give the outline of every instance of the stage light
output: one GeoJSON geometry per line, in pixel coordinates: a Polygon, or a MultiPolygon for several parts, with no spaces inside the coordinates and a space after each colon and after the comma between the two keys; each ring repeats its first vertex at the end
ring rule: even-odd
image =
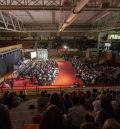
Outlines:
{"type": "Polygon", "coordinates": [[[64,44],[63,48],[66,49],[69,47],[65,45],[64,44]]]}

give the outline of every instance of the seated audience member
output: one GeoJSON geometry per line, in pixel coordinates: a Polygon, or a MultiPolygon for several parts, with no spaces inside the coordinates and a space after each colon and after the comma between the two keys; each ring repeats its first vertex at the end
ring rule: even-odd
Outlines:
{"type": "Polygon", "coordinates": [[[94,100],[92,104],[94,109],[94,112],[100,111],[101,109],[101,99],[100,101],[99,97],[97,97],[96,100],[94,100]]]}
{"type": "Polygon", "coordinates": [[[40,128],[38,129],[64,129],[63,115],[62,115],[60,110],[57,106],[53,105],[49,107],[46,111],[43,116],[43,118],[40,123],[40,128]]]}
{"type": "Polygon", "coordinates": [[[63,103],[66,109],[68,109],[72,107],[73,106],[71,98],[69,94],[65,94],[64,97],[63,103]]]}
{"type": "Polygon", "coordinates": [[[65,112],[65,108],[62,102],[60,97],[57,93],[53,93],[50,98],[48,103],[47,108],[48,108],[54,105],[58,107],[61,111],[62,112],[64,113],[65,112]]]}
{"type": "Polygon", "coordinates": [[[27,99],[26,98],[26,96],[24,92],[22,91],[20,91],[19,97],[23,100],[27,99]]]}
{"type": "Polygon", "coordinates": [[[9,101],[8,99],[9,103],[9,106],[8,104],[9,108],[16,107],[19,105],[20,105],[21,101],[20,97],[17,96],[16,92],[11,92],[9,95],[9,101]]]}
{"type": "Polygon", "coordinates": [[[96,118],[97,122],[101,125],[103,125],[106,120],[110,118],[114,117],[114,112],[112,107],[111,102],[107,97],[103,97],[105,98],[102,98],[101,103],[101,110],[99,111],[98,112],[96,117],[97,119],[96,118]]]}
{"type": "Polygon", "coordinates": [[[114,119],[107,119],[104,124],[103,127],[103,129],[120,129],[120,123],[118,122],[114,119]]]}
{"type": "Polygon", "coordinates": [[[82,124],[80,128],[81,129],[96,129],[96,127],[93,123],[89,122],[86,122],[82,124]]]}
{"type": "Polygon", "coordinates": [[[69,108],[68,113],[70,116],[72,120],[72,129],[79,129],[81,124],[81,123],[85,121],[85,113],[86,115],[85,108],[81,105],[80,105],[78,97],[75,97],[73,100],[73,105],[74,103],[73,107],[69,108]]]}
{"type": "Polygon", "coordinates": [[[12,123],[10,117],[9,111],[6,106],[5,106],[2,104],[0,104],[0,129],[12,129],[12,123]]]}
{"type": "MultiPolygon", "coordinates": [[[[113,100],[111,102],[114,113],[115,117],[116,120],[120,122],[120,105],[119,101],[116,101],[118,100],[113,98],[113,100]]],[[[116,96],[117,96],[117,95],[116,94],[116,96]]]]}
{"type": "Polygon", "coordinates": [[[44,91],[42,91],[39,98],[38,99],[37,101],[38,107],[39,112],[42,108],[42,111],[45,106],[46,104],[47,106],[48,101],[48,97],[46,95],[44,91]]]}

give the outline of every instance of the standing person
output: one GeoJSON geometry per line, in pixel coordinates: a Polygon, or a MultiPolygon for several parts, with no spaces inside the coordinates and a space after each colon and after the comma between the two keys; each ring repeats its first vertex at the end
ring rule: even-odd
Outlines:
{"type": "Polygon", "coordinates": [[[25,78],[23,81],[23,86],[24,90],[26,90],[27,84],[27,82],[25,78]]]}
{"type": "Polygon", "coordinates": [[[1,91],[3,94],[3,85],[1,81],[0,86],[1,91]]]}
{"type": "Polygon", "coordinates": [[[9,81],[10,80],[4,80],[3,85],[4,83],[5,88],[8,89],[10,88],[9,81]]]}
{"type": "Polygon", "coordinates": [[[9,81],[11,89],[13,89],[14,85],[14,79],[13,78],[9,81]]]}

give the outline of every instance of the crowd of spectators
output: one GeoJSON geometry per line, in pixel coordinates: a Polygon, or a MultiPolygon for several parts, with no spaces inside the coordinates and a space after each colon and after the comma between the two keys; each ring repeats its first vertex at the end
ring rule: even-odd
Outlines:
{"type": "MultiPolygon", "coordinates": [[[[39,129],[120,129],[120,91],[118,90],[108,90],[110,89],[98,91],[97,89],[93,89],[93,91],[84,91],[86,92],[81,91],[77,91],[69,92],[61,91],[60,94],[56,93],[51,94],[46,91],[42,91],[37,101],[38,105],[40,119],[37,119],[37,124],[41,124],[40,125],[39,129]]],[[[11,119],[10,118],[8,109],[2,104],[0,104],[0,125],[1,129],[12,129],[11,119]],[[3,117],[5,121],[6,119],[6,123],[1,123],[2,120],[3,122],[3,117]]]]}
{"type": "Polygon", "coordinates": [[[24,101],[27,99],[26,96],[25,92],[21,91],[20,91],[19,95],[17,94],[15,93],[17,92],[12,92],[6,91],[3,95],[2,100],[1,98],[1,103],[2,103],[8,107],[9,109],[14,108],[18,106],[24,101]]]}
{"type": "Polygon", "coordinates": [[[84,81],[85,85],[98,84],[120,84],[120,69],[119,67],[111,66],[106,63],[99,63],[99,61],[89,61],[81,60],[81,59],[77,57],[72,57],[74,58],[70,58],[71,61],[73,65],[76,69],[76,77],[78,77],[83,80],[83,83],[84,81]]]}
{"type": "Polygon", "coordinates": [[[27,62],[23,62],[19,67],[17,71],[18,71],[19,75],[23,77],[27,77],[25,76],[29,77],[32,83],[42,85],[51,85],[54,80],[57,76],[59,71],[58,66],[55,60],[54,59],[50,59],[45,61],[43,60],[38,60],[32,61],[28,60],[27,62]]]}
{"type": "Polygon", "coordinates": [[[38,99],[38,107],[40,110],[44,110],[44,112],[42,112],[42,118],[40,122],[40,129],[50,129],[48,128],[57,129],[100,129],[112,129],[116,126],[119,127],[115,129],[119,129],[120,127],[119,121],[120,123],[120,91],[116,91],[108,90],[109,89],[101,91],[100,92],[96,90],[83,92],[81,91],[75,91],[67,93],[66,94],[63,90],[60,94],[54,93],[51,95],[46,92],[41,92],[41,94],[39,98],[38,99]],[[114,126],[109,121],[114,121],[112,122],[117,124],[114,126]],[[108,127],[107,122],[111,125],[108,126],[113,126],[113,127],[108,127]]]}
{"type": "Polygon", "coordinates": [[[17,92],[12,92],[6,91],[0,99],[0,129],[13,129],[13,124],[11,119],[10,112],[9,112],[12,108],[16,108],[17,107],[23,102],[27,100],[25,93],[22,91],[21,90],[18,96],[16,93],[17,92]]]}

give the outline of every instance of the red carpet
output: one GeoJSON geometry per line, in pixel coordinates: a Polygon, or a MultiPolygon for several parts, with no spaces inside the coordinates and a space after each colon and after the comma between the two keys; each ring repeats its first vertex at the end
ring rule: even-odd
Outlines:
{"type": "MultiPolygon", "coordinates": [[[[38,87],[42,89],[43,88],[65,88],[72,87],[74,84],[76,79],[75,78],[75,71],[74,67],[72,67],[71,63],[67,61],[58,61],[59,73],[57,77],[51,86],[42,86],[34,85],[28,80],[22,80],[18,79],[20,80],[15,80],[14,83],[14,89],[22,89],[24,88],[25,89],[24,84],[26,81],[26,88],[28,89],[32,89],[38,87]]],[[[83,83],[80,79],[79,81],[80,85],[83,85],[83,83]]]]}

